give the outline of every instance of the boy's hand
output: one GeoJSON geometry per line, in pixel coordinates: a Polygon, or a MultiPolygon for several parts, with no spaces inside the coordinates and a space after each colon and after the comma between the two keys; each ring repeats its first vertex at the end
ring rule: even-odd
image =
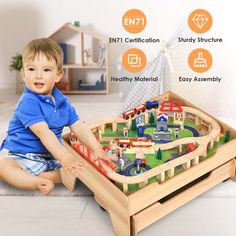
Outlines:
{"type": "Polygon", "coordinates": [[[111,160],[115,161],[119,161],[118,160],[117,156],[110,155],[101,148],[103,147],[100,147],[98,148],[92,152],[94,160],[101,159],[107,161],[111,161],[111,160]]]}
{"type": "Polygon", "coordinates": [[[83,169],[86,165],[82,163],[76,158],[72,155],[68,155],[60,161],[63,168],[68,171],[77,170],[81,170],[79,171],[83,170],[83,169]]]}

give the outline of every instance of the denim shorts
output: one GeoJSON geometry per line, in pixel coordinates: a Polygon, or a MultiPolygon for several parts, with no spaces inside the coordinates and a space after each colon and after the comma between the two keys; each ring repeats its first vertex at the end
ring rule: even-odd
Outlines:
{"type": "Polygon", "coordinates": [[[26,171],[30,173],[35,175],[39,175],[40,173],[55,170],[57,170],[61,168],[61,165],[52,155],[48,154],[43,154],[31,153],[23,154],[9,151],[8,157],[12,158],[13,159],[26,171]]]}

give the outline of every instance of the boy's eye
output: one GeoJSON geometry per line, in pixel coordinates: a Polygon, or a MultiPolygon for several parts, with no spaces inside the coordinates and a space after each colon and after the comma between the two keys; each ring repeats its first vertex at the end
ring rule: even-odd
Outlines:
{"type": "Polygon", "coordinates": [[[44,71],[47,72],[51,71],[51,69],[47,68],[45,68],[44,71]]]}
{"type": "Polygon", "coordinates": [[[29,67],[28,70],[30,71],[34,71],[35,69],[31,67],[29,67]]]}

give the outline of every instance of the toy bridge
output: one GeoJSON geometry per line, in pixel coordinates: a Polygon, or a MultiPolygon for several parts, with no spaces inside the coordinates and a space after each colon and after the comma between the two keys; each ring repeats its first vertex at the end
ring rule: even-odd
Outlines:
{"type": "Polygon", "coordinates": [[[175,101],[163,101],[161,105],[160,110],[162,112],[182,112],[182,107],[181,109],[182,104],[181,102],[175,101]]]}

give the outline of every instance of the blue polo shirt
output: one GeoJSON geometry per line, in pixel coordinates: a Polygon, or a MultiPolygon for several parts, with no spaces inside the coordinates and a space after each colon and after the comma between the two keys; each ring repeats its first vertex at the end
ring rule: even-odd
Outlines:
{"type": "Polygon", "coordinates": [[[23,153],[21,154],[30,153],[37,153],[50,154],[36,135],[28,127],[39,122],[46,122],[49,128],[56,136],[62,144],[62,131],[65,126],[70,126],[79,119],[79,115],[77,114],[75,109],[72,105],[68,98],[63,95],[58,89],[54,87],[52,93],[55,99],[55,105],[52,97],[39,94],[33,92],[26,87],[15,109],[13,117],[10,121],[7,136],[3,142],[1,149],[4,148],[14,152],[23,153]]]}

